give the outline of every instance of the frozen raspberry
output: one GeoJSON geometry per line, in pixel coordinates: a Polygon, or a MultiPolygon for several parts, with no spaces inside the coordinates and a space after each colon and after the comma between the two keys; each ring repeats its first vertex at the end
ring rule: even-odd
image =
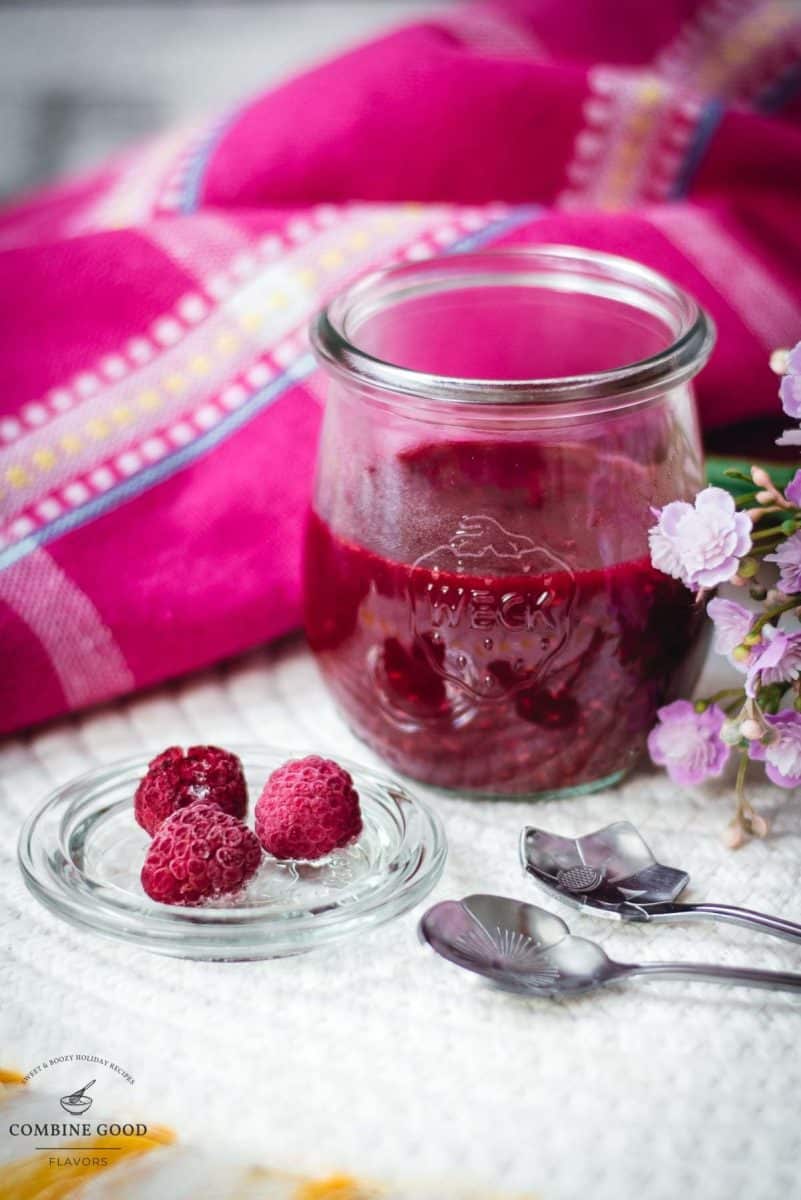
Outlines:
{"type": "Polygon", "coordinates": [[[152,836],[165,819],[177,810],[199,800],[217,805],[221,810],[243,820],[247,809],[247,789],[241,762],[236,755],[214,746],[192,746],[185,752],[179,747],[170,747],[152,760],[135,793],[134,810],[136,821],[152,836]]]}
{"type": "Polygon", "coordinates": [[[237,891],[257,870],[261,857],[261,850],[255,834],[240,821],[211,803],[196,802],[178,810],[165,819],[157,831],[148,850],[141,873],[142,887],[152,899],[169,904],[192,905],[213,897],[237,891]]]}
{"type": "Polygon", "coordinates": [[[362,820],[358,796],[350,775],[335,762],[315,755],[287,762],[274,771],[266,783],[255,809],[255,829],[262,846],[276,858],[315,860],[352,841],[362,830],[362,820]]]}

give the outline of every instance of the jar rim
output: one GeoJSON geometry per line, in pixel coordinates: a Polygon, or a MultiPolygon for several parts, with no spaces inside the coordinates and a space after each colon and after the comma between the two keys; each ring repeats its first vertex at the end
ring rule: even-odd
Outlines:
{"type": "Polygon", "coordinates": [[[536,246],[506,247],[439,255],[370,272],[339,293],[312,321],[309,338],[316,356],[323,365],[354,384],[387,393],[453,405],[550,405],[564,402],[635,399],[671,389],[693,377],[707,360],[715,342],[715,325],[694,298],[660,273],[630,258],[563,244],[544,244],[536,246]],[[387,361],[363,350],[347,332],[356,312],[368,316],[398,301],[470,285],[468,281],[554,288],[634,303],[662,319],[672,335],[666,347],[643,359],[590,373],[556,377],[497,379],[438,375],[387,361]]]}

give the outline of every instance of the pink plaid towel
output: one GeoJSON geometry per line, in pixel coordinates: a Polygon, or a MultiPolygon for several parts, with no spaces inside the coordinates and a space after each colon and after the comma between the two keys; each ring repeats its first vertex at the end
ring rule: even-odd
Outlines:
{"type": "Polygon", "coordinates": [[[798,8],[775,0],[511,0],[503,5],[459,9],[396,31],[303,75],[207,127],[168,134],[81,180],[52,189],[0,215],[0,657],[0,731],[8,731],[175,676],[297,627],[301,528],[310,485],[320,411],[304,329],[312,312],[346,282],[380,263],[493,244],[567,242],[634,256],[689,288],[713,314],[719,345],[699,384],[707,428],[769,411],[776,402],[767,354],[801,336],[801,119],[798,8]]]}

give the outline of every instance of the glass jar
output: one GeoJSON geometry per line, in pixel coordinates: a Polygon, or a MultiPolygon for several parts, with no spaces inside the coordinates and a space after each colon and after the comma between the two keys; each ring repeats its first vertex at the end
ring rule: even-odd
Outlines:
{"type": "Polygon", "coordinates": [[[657,273],[626,259],[566,246],[457,254],[394,267],[360,280],[320,314],[312,330],[313,346],[328,375],[328,395],[305,551],[305,620],[308,638],[332,693],[353,730],[398,770],[413,778],[447,788],[494,795],[580,793],[615,782],[637,758],[656,715],[696,643],[702,615],[689,590],[651,567],[647,545],[653,507],[692,497],[702,484],[702,455],[691,380],[707,359],[715,337],[710,321],[694,301],[657,273]]]}

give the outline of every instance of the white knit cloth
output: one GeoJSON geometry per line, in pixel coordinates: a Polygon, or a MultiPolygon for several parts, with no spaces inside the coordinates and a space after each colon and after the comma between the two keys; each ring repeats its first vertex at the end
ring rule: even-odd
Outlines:
{"type": "MultiPolygon", "coordinates": [[[[322,1173],[337,1168],[384,1179],[458,1177],[474,1185],[536,1191],[544,1200],[790,1200],[801,1195],[801,996],[670,981],[634,981],[571,1002],[531,1000],[505,995],[440,960],[416,942],[417,911],[350,942],[294,959],[246,964],[205,964],[166,959],[73,929],[41,908],[26,891],[16,868],[15,845],[20,821],[48,790],[97,763],[173,743],[263,741],[375,762],[338,719],[307,652],[294,640],[227,668],[0,746],[0,842],[4,900],[0,910],[0,1064],[25,1070],[53,1055],[76,1052],[111,1058],[135,1075],[136,1111],[214,1149],[233,1148],[272,1166],[322,1173]]],[[[558,803],[483,802],[437,797],[451,849],[444,877],[428,902],[483,890],[522,897],[553,908],[521,874],[516,855],[519,830],[526,821],[572,836],[626,817],[642,829],[659,858],[690,871],[693,897],[742,904],[801,920],[801,809],[797,797],[755,784],[752,797],[773,821],[773,837],[732,854],[719,841],[730,811],[731,783],[683,792],[660,774],[644,771],[616,790],[558,803]]],[[[801,970],[801,947],[725,926],[625,927],[563,911],[574,931],[598,939],[620,960],[680,958],[801,970]]]]}

